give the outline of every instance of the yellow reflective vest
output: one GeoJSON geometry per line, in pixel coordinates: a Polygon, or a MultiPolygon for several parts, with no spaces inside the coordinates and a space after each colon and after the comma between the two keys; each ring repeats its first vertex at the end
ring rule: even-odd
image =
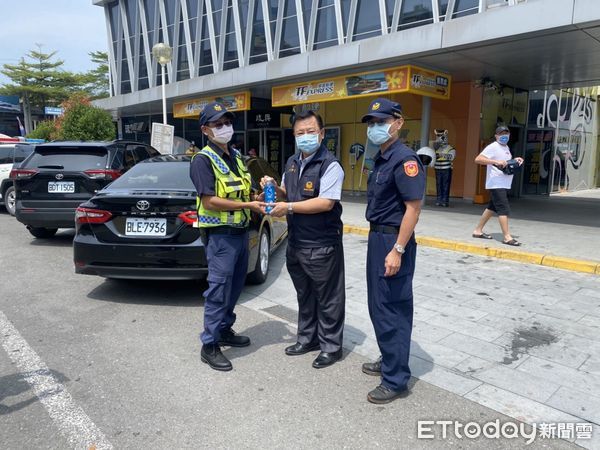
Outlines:
{"type": "MultiPolygon", "coordinates": [[[[211,162],[215,177],[215,195],[218,197],[239,202],[246,202],[250,200],[251,177],[239,152],[230,148],[231,154],[238,169],[240,176],[236,175],[229,167],[225,161],[212,149],[208,145],[192,157],[192,160],[199,155],[204,155],[208,157],[211,162]]],[[[232,211],[215,211],[206,209],[202,204],[200,197],[197,197],[196,202],[198,217],[197,226],[201,228],[221,226],[243,227],[248,224],[250,213],[249,209],[243,209],[232,211]]]]}

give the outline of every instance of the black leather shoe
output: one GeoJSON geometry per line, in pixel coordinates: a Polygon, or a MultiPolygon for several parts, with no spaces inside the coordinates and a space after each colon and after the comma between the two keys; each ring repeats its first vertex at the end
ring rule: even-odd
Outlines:
{"type": "Polygon", "coordinates": [[[392,390],[382,384],[374,389],[368,393],[367,400],[372,403],[377,404],[384,404],[389,403],[398,398],[405,397],[408,395],[409,391],[406,389],[399,391],[392,390]]]}
{"type": "Polygon", "coordinates": [[[285,351],[286,355],[293,356],[302,355],[312,351],[318,350],[320,347],[319,343],[313,344],[302,344],[297,342],[297,343],[293,345],[286,348],[285,351]]]}
{"type": "Polygon", "coordinates": [[[226,330],[221,330],[221,336],[218,343],[223,346],[238,347],[245,347],[250,345],[250,341],[249,337],[240,335],[236,335],[236,333],[231,329],[226,330]]]}
{"type": "Polygon", "coordinates": [[[318,369],[323,368],[330,366],[339,360],[342,356],[342,350],[340,349],[339,351],[330,353],[326,352],[321,352],[313,362],[312,365],[313,367],[318,369]]]}
{"type": "Polygon", "coordinates": [[[208,364],[212,369],[220,371],[228,371],[232,370],[232,364],[221,352],[219,345],[212,343],[214,344],[206,344],[202,346],[201,353],[201,361],[208,364]]]}
{"type": "Polygon", "coordinates": [[[375,362],[371,363],[364,363],[362,366],[362,372],[368,375],[375,376],[381,376],[381,372],[382,356],[380,356],[375,362]]]}

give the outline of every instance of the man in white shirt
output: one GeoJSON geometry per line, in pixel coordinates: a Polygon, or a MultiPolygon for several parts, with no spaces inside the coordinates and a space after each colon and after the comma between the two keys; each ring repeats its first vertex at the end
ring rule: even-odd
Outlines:
{"type": "MultiPolygon", "coordinates": [[[[506,174],[501,170],[507,165],[507,161],[513,159],[508,144],[510,137],[509,129],[503,125],[496,128],[495,137],[495,141],[487,146],[475,159],[475,163],[487,166],[486,181],[486,187],[490,192],[490,201],[472,235],[474,238],[492,239],[492,237],[483,231],[484,226],[495,213],[497,214],[503,235],[503,243],[507,245],[515,246],[519,246],[522,244],[512,237],[509,231],[508,218],[510,214],[510,209],[508,199],[508,192],[512,185],[513,175],[506,174]]],[[[519,157],[515,158],[519,165],[523,165],[523,159],[519,157]]]]}

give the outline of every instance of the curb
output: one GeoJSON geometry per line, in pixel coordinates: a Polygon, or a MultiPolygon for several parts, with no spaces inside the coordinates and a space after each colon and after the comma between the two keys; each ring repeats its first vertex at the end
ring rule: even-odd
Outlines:
{"type": "MultiPolygon", "coordinates": [[[[545,254],[519,251],[479,245],[471,244],[463,242],[423,236],[417,236],[416,240],[419,245],[441,249],[473,254],[511,260],[523,263],[539,265],[556,268],[577,272],[596,274],[600,275],[600,262],[583,260],[545,254]]],[[[363,236],[367,236],[369,232],[369,228],[348,225],[344,225],[344,232],[363,236]]]]}

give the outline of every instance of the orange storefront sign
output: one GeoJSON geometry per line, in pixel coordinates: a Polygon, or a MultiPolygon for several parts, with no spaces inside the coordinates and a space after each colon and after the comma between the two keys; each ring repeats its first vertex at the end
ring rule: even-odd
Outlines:
{"type": "Polygon", "coordinates": [[[293,105],[314,102],[323,102],[395,93],[402,93],[406,92],[449,100],[451,79],[449,75],[439,72],[431,71],[414,66],[407,65],[384,70],[364,72],[318,80],[273,87],[272,92],[272,106],[276,107],[293,105]]]}
{"type": "Polygon", "coordinates": [[[250,91],[245,91],[231,94],[192,99],[181,102],[174,103],[173,108],[173,116],[176,118],[197,118],[206,104],[216,101],[222,103],[230,112],[250,110],[250,91]]]}

